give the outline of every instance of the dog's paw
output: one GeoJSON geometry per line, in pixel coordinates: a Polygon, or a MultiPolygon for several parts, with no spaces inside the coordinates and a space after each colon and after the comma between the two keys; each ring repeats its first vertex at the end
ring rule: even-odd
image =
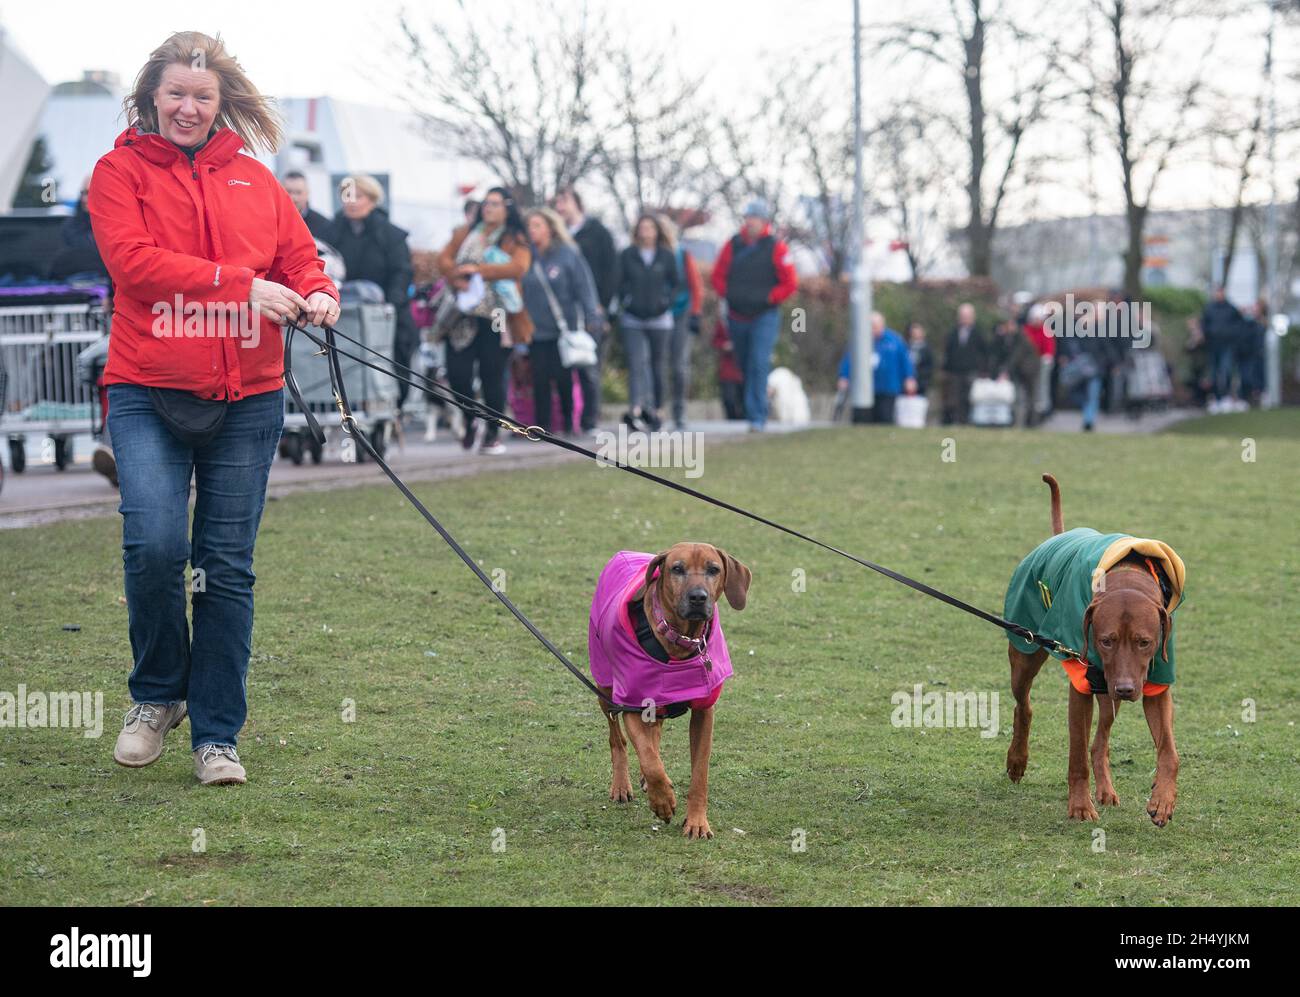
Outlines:
{"type": "Polygon", "coordinates": [[[1077,820],[1090,822],[1099,820],[1098,813],[1090,800],[1085,798],[1080,802],[1070,802],[1068,810],[1068,816],[1070,820],[1077,820]]]}
{"type": "Polygon", "coordinates": [[[1172,818],[1177,797],[1176,789],[1153,786],[1152,795],[1148,801],[1147,812],[1154,824],[1158,827],[1164,827],[1172,818]]]}
{"type": "Polygon", "coordinates": [[[1018,783],[1024,776],[1027,766],[1027,754],[1017,754],[1009,751],[1007,756],[1006,769],[1008,775],[1013,783],[1018,783]]]}
{"type": "Polygon", "coordinates": [[[647,786],[646,791],[651,811],[660,819],[665,822],[670,822],[677,806],[675,794],[670,783],[666,781],[663,786],[647,786]]]}
{"type": "Polygon", "coordinates": [[[614,781],[611,786],[609,797],[612,801],[619,803],[624,803],[632,801],[635,795],[633,791],[629,780],[614,781]]]}
{"type": "Polygon", "coordinates": [[[703,816],[693,817],[688,813],[683,826],[683,835],[690,839],[704,839],[713,837],[713,832],[707,818],[703,816]]]}
{"type": "MultiPolygon", "coordinates": [[[[647,792],[647,780],[643,774],[640,778],[640,787],[642,792],[647,792]]],[[[671,778],[667,778],[667,784],[670,789],[675,787],[671,778]]]]}
{"type": "Polygon", "coordinates": [[[1096,803],[1103,806],[1119,806],[1120,802],[1117,795],[1112,787],[1099,787],[1096,794],[1096,803]]]}

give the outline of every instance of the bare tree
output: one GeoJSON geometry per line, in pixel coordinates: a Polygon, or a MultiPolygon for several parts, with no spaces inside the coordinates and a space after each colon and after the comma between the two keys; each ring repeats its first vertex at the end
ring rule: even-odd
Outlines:
{"type": "Polygon", "coordinates": [[[913,283],[926,274],[947,238],[942,206],[948,199],[953,168],[944,155],[938,133],[942,127],[922,106],[905,106],[892,112],[871,130],[870,151],[874,182],[871,194],[875,209],[890,219],[907,258],[913,283]]]}
{"type": "Polygon", "coordinates": [[[786,224],[793,218],[791,203],[800,182],[794,177],[793,163],[796,144],[781,138],[781,107],[767,99],[759,99],[755,108],[721,116],[714,122],[711,138],[704,150],[707,168],[708,197],[736,218],[740,217],[745,203],[749,198],[760,197],[768,203],[774,219],[786,224]]]}
{"type": "Polygon", "coordinates": [[[843,91],[843,74],[837,61],[813,49],[803,58],[792,60],[788,71],[775,83],[766,103],[773,113],[774,142],[781,144],[784,157],[779,165],[790,173],[804,193],[796,217],[787,217],[787,235],[815,249],[824,260],[829,277],[839,280],[852,257],[852,212],[854,169],[851,123],[843,91]]]}
{"type": "MultiPolygon", "coordinates": [[[[878,27],[875,51],[898,58],[917,56],[925,66],[939,70],[965,98],[965,118],[950,113],[946,95],[928,109],[937,119],[948,122],[952,136],[966,148],[969,160],[965,183],[968,218],[965,226],[967,263],[972,276],[989,275],[994,241],[1005,200],[1018,173],[1022,173],[1025,138],[1047,115],[1050,107],[1061,98],[1057,60],[1060,50],[1051,33],[1050,3],[1026,9],[1018,22],[1010,14],[1011,3],[987,4],[980,0],[948,0],[946,15],[937,19],[918,16],[878,27]]],[[[1021,176],[1021,184],[1028,184],[1029,176],[1021,176]]]]}
{"type": "Polygon", "coordinates": [[[608,37],[583,3],[569,31],[540,32],[523,27],[529,22],[508,16],[487,20],[472,15],[463,0],[457,0],[458,18],[439,16],[421,25],[405,10],[398,21],[403,43],[407,101],[422,122],[431,141],[450,141],[460,153],[497,171],[522,205],[537,203],[590,171],[600,158],[599,130],[592,125],[591,105],[608,37]]]}
{"type": "Polygon", "coordinates": [[[600,131],[598,169],[620,210],[625,225],[630,229],[640,213],[650,209],[677,210],[682,214],[702,214],[709,199],[706,158],[699,151],[709,140],[708,118],[698,97],[701,78],[684,76],[667,53],[677,48],[671,40],[664,48],[650,48],[642,40],[621,43],[608,52],[607,112],[598,116],[609,124],[600,131]]]}
{"type": "Polygon", "coordinates": [[[1101,122],[1100,140],[1114,152],[1120,169],[1127,225],[1127,241],[1124,253],[1124,293],[1132,299],[1140,298],[1145,226],[1151,201],[1162,177],[1179,152],[1204,134],[1206,124],[1197,118],[1204,105],[1206,72],[1215,37],[1212,23],[1224,16],[1223,4],[1191,0],[1091,0],[1104,24],[1106,59],[1076,61],[1074,65],[1087,74],[1082,87],[1089,113],[1101,122]],[[1169,41],[1194,22],[1211,29],[1201,32],[1203,43],[1199,55],[1169,41]]]}

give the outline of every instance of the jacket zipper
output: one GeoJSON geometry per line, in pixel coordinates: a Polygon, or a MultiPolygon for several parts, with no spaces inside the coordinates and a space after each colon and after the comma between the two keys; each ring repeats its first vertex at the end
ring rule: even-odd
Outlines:
{"type": "MultiPolygon", "coordinates": [[[[222,379],[223,395],[227,391],[225,384],[228,374],[228,367],[223,349],[222,354],[222,379]]],[[[190,159],[191,165],[192,179],[196,181],[200,180],[197,168],[197,164],[194,159],[190,159]]],[[[218,265],[214,285],[219,286],[219,282],[220,266],[218,265]]],[[[200,189],[200,198],[202,201],[202,192],[200,189]]],[[[216,398],[215,392],[211,397],[216,398]]]]}

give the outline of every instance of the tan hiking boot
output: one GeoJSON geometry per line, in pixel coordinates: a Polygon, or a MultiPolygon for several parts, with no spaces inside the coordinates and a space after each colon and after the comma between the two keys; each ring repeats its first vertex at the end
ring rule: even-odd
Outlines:
{"type": "Polygon", "coordinates": [[[187,704],[183,701],[172,705],[143,703],[135,704],[125,716],[123,728],[117,739],[114,752],[114,760],[125,767],[142,767],[151,764],[162,755],[164,735],[180,724],[187,714],[187,704]]]}
{"type": "Polygon", "coordinates": [[[235,748],[227,745],[209,745],[202,746],[193,752],[195,761],[195,774],[202,785],[241,784],[247,782],[245,769],[240,762],[235,748]]]}

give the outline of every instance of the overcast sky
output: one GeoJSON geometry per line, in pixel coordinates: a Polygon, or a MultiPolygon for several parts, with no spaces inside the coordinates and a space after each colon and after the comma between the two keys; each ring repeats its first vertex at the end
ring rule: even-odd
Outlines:
{"type": "MultiPolygon", "coordinates": [[[[0,22],[49,83],[78,79],[86,68],[114,70],[128,84],[151,50],[173,30],[194,29],[221,34],[261,90],[281,96],[329,96],[400,107],[399,99],[376,83],[388,55],[397,13],[404,6],[432,18],[453,7],[452,0],[361,0],[314,0],[308,3],[285,3],[274,0],[225,0],[220,4],[193,5],[157,0],[132,0],[125,4],[101,0],[0,0],[0,22]]],[[[711,67],[708,90],[717,107],[742,106],[736,95],[778,76],[789,61],[830,49],[850,51],[851,0],[656,0],[648,4],[614,4],[615,17],[636,32],[663,39],[675,31],[683,64],[689,68],[711,67]]],[[[1092,204],[1082,190],[1087,169],[1077,130],[1068,123],[1036,136],[1035,148],[1056,155],[1058,183],[1033,199],[1010,206],[1009,215],[1024,217],[1086,213],[1092,204]]],[[[1224,84],[1254,88],[1260,78],[1262,17],[1243,17],[1231,22],[1219,56],[1224,84]]],[[[1207,166],[1193,161],[1176,169],[1162,185],[1156,206],[1177,207],[1229,203],[1229,188],[1215,189],[1207,166]]],[[[876,66],[866,73],[867,116],[877,114],[915,85],[909,74],[876,66]]],[[[1102,192],[1101,209],[1119,211],[1113,153],[1092,163],[1102,192]]],[[[918,8],[945,10],[941,3],[881,4],[864,2],[864,17],[911,16],[918,8]]],[[[533,4],[526,8],[553,30],[564,21],[551,4],[533,4]]],[[[845,73],[842,109],[810,109],[810,113],[844,113],[851,103],[851,79],[845,73]]],[[[1292,198],[1296,179],[1288,167],[1281,174],[1283,197],[1292,198]]],[[[1294,92],[1290,81],[1282,92],[1284,116],[1293,116],[1294,92]]],[[[469,9],[499,12],[503,4],[490,0],[472,0],[469,9]]],[[[1171,48],[1190,52],[1198,39],[1170,39],[1171,48]]],[[[1284,69],[1294,66],[1290,44],[1283,52],[1284,69]]],[[[1293,158],[1289,143],[1279,160],[1293,158]]]]}
{"type": "MultiPolygon", "coordinates": [[[[261,90],[285,96],[330,95],[349,99],[394,104],[394,99],[371,83],[365,68],[382,58],[398,11],[404,8],[432,17],[455,6],[451,0],[313,0],[291,4],[266,0],[224,0],[219,4],[191,4],[160,0],[131,0],[124,4],[101,0],[0,0],[0,20],[50,83],[79,78],[84,68],[109,68],[130,81],[155,46],[176,29],[220,33],[261,90]]],[[[675,27],[688,60],[737,72],[741,81],[760,71],[751,61],[759,51],[796,38],[802,43],[835,38],[844,46],[850,42],[852,7],[848,0],[658,0],[646,5],[617,4],[630,12],[625,19],[640,31],[664,37],[675,27]]],[[[562,23],[549,3],[534,3],[530,7],[552,28],[562,23]]],[[[501,10],[488,0],[473,0],[470,9],[501,10]]]]}

